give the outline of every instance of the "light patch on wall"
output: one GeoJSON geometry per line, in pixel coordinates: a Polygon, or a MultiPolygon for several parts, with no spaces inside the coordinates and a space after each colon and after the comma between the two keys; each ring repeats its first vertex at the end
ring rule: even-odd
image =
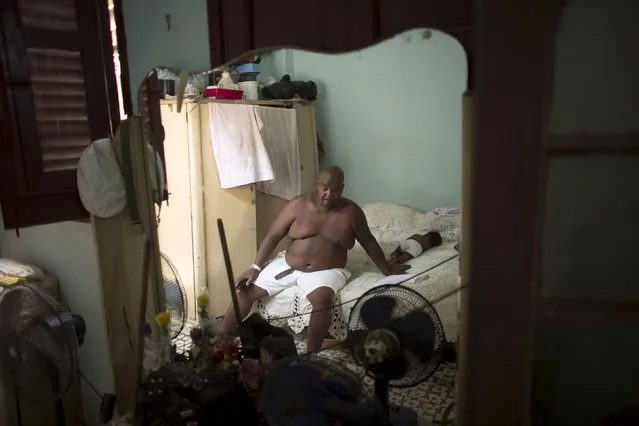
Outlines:
{"type": "Polygon", "coordinates": [[[458,41],[443,32],[422,29],[408,32],[374,46],[355,52],[333,55],[320,54],[295,50],[279,50],[263,58],[263,69],[278,79],[286,73],[296,80],[314,80],[319,88],[316,104],[318,132],[326,147],[325,164],[335,164],[344,168],[346,175],[345,195],[362,204],[377,202],[392,202],[426,210],[446,206],[459,206],[461,202],[461,160],[462,96],[467,86],[467,65],[465,53],[458,41]]]}

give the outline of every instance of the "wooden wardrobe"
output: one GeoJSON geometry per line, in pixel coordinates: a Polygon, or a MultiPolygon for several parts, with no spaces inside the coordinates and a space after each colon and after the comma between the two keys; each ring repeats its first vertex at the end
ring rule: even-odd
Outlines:
{"type": "MultiPolygon", "coordinates": [[[[221,250],[220,241],[216,222],[219,217],[223,220],[235,277],[245,271],[253,262],[259,245],[287,200],[258,191],[251,185],[228,189],[220,188],[217,168],[212,148],[209,114],[209,103],[220,102],[281,108],[293,108],[296,112],[302,185],[302,192],[312,191],[315,187],[318,168],[317,132],[315,118],[315,109],[312,103],[285,100],[267,101],[227,101],[205,100],[197,102],[186,102],[180,114],[174,101],[163,101],[161,106],[162,120],[166,135],[165,148],[168,153],[174,144],[181,144],[191,151],[191,164],[183,171],[189,173],[191,181],[191,204],[180,208],[191,212],[193,251],[196,290],[204,286],[208,288],[211,301],[210,307],[216,315],[223,315],[231,300],[231,296],[221,250]],[[199,269],[201,279],[197,278],[199,269]]],[[[161,250],[163,241],[171,241],[170,235],[162,236],[162,222],[160,228],[161,250]]],[[[171,182],[179,177],[172,177],[169,172],[167,178],[170,194],[172,190],[171,182]]],[[[171,156],[166,156],[167,170],[171,170],[171,156]]],[[[277,250],[285,250],[287,242],[283,241],[277,250]]],[[[170,195],[169,208],[174,208],[170,195]]]]}

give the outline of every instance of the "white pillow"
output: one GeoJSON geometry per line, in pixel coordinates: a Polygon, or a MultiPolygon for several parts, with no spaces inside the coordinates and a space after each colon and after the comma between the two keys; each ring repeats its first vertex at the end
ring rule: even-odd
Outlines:
{"type": "Polygon", "coordinates": [[[415,216],[423,213],[411,208],[397,204],[387,203],[372,203],[364,206],[363,209],[367,219],[369,227],[375,229],[383,231],[388,230],[397,230],[402,227],[411,226],[415,216]]]}
{"type": "Polygon", "coordinates": [[[388,203],[374,203],[363,206],[363,210],[367,218],[368,224],[376,238],[381,242],[404,240],[415,233],[424,233],[430,231],[439,231],[444,242],[451,242],[459,240],[461,224],[461,214],[450,216],[442,216],[436,213],[444,209],[440,208],[424,213],[412,208],[400,205],[388,203]]]}
{"type": "Polygon", "coordinates": [[[14,277],[29,278],[36,280],[40,280],[44,279],[45,275],[39,267],[32,265],[16,261],[12,259],[4,258],[0,258],[0,276],[7,275],[14,277]]]}

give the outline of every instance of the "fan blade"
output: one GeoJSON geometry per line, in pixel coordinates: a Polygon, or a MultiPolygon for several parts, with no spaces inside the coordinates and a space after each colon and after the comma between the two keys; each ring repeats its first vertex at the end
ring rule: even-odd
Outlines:
{"type": "Polygon", "coordinates": [[[391,380],[399,379],[407,373],[409,364],[405,354],[401,351],[398,355],[391,359],[382,363],[376,364],[369,366],[368,370],[375,375],[391,380]]]}
{"type": "Polygon", "coordinates": [[[403,349],[411,352],[422,362],[427,362],[432,355],[437,338],[435,326],[430,316],[426,313],[422,311],[413,311],[401,318],[393,320],[390,326],[397,334],[400,340],[403,349]]]}
{"type": "Polygon", "coordinates": [[[394,298],[387,296],[376,296],[365,301],[360,310],[361,320],[367,328],[371,330],[379,328],[383,328],[388,325],[391,320],[393,310],[396,304],[396,300],[394,298]]]}

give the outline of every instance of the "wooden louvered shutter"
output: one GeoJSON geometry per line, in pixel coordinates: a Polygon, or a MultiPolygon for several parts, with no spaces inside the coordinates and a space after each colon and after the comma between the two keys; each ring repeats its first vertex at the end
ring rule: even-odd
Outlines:
{"type": "Polygon", "coordinates": [[[76,166],[83,149],[95,139],[112,137],[113,125],[119,122],[117,96],[109,96],[109,92],[115,95],[115,81],[106,2],[90,0],[4,0],[2,19],[5,42],[8,83],[15,111],[14,115],[24,168],[26,191],[29,195],[76,189],[76,166]]]}
{"type": "Polygon", "coordinates": [[[87,218],[88,214],[80,202],[76,187],[76,166],[83,149],[95,139],[110,137],[114,128],[120,123],[107,6],[106,0],[0,0],[0,71],[3,75],[1,87],[3,132],[0,147],[0,164],[2,179],[0,183],[0,201],[6,229],[87,218]]]}

